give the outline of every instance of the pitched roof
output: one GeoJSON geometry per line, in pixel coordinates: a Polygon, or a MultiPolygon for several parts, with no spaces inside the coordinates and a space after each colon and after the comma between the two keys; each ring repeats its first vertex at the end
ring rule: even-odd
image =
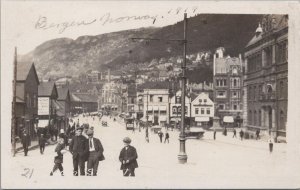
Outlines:
{"type": "Polygon", "coordinates": [[[36,79],[38,82],[39,84],[39,80],[36,72],[35,67],[33,62],[17,62],[17,81],[24,81],[26,80],[31,69],[33,67],[36,79]]]}
{"type": "Polygon", "coordinates": [[[25,81],[33,64],[32,62],[18,62],[17,65],[17,80],[21,81],[25,81]]]}
{"type": "Polygon", "coordinates": [[[52,81],[48,81],[50,82],[44,82],[40,83],[40,85],[38,87],[38,96],[51,96],[54,88],[57,91],[55,83],[52,81]]]}
{"type": "Polygon", "coordinates": [[[81,102],[98,102],[98,96],[87,94],[79,94],[73,93],[72,96],[72,101],[81,102]]]}
{"type": "Polygon", "coordinates": [[[240,61],[239,58],[234,57],[230,58],[232,57],[229,57],[225,58],[216,58],[215,63],[215,72],[216,74],[221,73],[226,73],[230,70],[230,66],[235,65],[240,65],[240,61]]]}
{"type": "Polygon", "coordinates": [[[67,88],[57,88],[58,96],[58,100],[66,100],[67,98],[68,93],[69,89],[67,88]]]}

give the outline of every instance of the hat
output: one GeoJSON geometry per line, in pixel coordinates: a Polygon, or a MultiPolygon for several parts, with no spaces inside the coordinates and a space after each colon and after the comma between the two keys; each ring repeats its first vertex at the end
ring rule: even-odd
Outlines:
{"type": "Polygon", "coordinates": [[[131,143],[131,139],[129,137],[125,137],[123,140],[124,143],[130,144],[131,143]]]}
{"type": "Polygon", "coordinates": [[[88,135],[93,135],[94,131],[93,130],[89,130],[85,133],[88,135]]]}
{"type": "Polygon", "coordinates": [[[75,129],[78,130],[83,130],[83,127],[79,126],[75,129]]]}

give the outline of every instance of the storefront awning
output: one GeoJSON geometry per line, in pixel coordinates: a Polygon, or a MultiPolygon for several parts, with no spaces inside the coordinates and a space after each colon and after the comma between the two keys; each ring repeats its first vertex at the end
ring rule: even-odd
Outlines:
{"type": "Polygon", "coordinates": [[[166,106],[160,106],[159,109],[161,111],[166,111],[166,106]]]}
{"type": "Polygon", "coordinates": [[[224,116],[223,121],[224,122],[229,123],[233,123],[234,121],[233,117],[231,116],[224,116]]]}
{"type": "Polygon", "coordinates": [[[209,121],[209,117],[195,117],[195,121],[198,122],[208,122],[209,121]]]}
{"type": "Polygon", "coordinates": [[[38,127],[43,128],[47,127],[49,123],[49,120],[39,120],[38,123],[38,127]]]}
{"type": "Polygon", "coordinates": [[[171,121],[176,121],[174,122],[181,121],[181,118],[171,118],[171,121]]]}

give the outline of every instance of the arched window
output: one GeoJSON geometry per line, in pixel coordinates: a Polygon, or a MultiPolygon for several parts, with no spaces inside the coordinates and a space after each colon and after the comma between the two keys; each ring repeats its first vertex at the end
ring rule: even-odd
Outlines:
{"type": "Polygon", "coordinates": [[[238,73],[237,68],[233,68],[232,73],[233,74],[237,74],[238,73]]]}
{"type": "Polygon", "coordinates": [[[234,79],[233,84],[234,87],[238,86],[237,85],[237,79],[234,79]]]}

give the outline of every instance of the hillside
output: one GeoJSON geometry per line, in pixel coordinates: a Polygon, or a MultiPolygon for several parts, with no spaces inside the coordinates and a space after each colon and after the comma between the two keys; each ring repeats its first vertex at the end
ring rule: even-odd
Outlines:
{"type": "MultiPolygon", "coordinates": [[[[142,28],[134,30],[129,30],[92,36],[81,36],[75,40],[66,38],[61,38],[48,41],[36,47],[33,51],[22,57],[22,59],[32,59],[35,63],[39,76],[48,77],[52,75],[57,76],[64,75],[68,73],[74,76],[91,69],[103,70],[109,68],[113,70],[117,70],[130,63],[135,62],[142,63],[146,62],[150,63],[154,59],[166,58],[167,60],[171,57],[182,56],[182,45],[178,42],[167,42],[163,41],[148,42],[142,41],[134,42],[129,38],[136,37],[146,37],[166,39],[181,39],[183,36],[183,22],[179,22],[175,24],[161,28],[142,28]]],[[[187,53],[191,54],[203,51],[209,51],[213,52],[218,47],[223,46],[231,56],[236,56],[243,51],[243,48],[253,35],[261,16],[259,15],[224,15],[202,14],[188,19],[188,28],[187,32],[188,40],[187,53]]]]}

